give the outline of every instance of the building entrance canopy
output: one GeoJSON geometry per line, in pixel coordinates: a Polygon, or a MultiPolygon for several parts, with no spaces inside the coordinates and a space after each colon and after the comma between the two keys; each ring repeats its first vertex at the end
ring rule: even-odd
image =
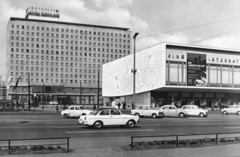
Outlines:
{"type": "Polygon", "coordinates": [[[197,87],[181,86],[169,86],[165,87],[154,90],[152,91],[166,91],[183,92],[205,92],[222,93],[240,93],[240,88],[232,88],[216,87],[218,88],[210,87],[197,87]]]}

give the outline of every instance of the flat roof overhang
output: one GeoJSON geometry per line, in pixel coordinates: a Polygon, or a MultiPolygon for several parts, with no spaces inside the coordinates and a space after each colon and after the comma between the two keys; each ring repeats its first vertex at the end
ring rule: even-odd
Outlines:
{"type": "Polygon", "coordinates": [[[167,86],[160,88],[159,88],[151,91],[163,91],[180,92],[206,92],[210,93],[208,92],[215,93],[240,93],[240,86],[239,88],[229,87],[203,87],[187,86],[167,86]]]}

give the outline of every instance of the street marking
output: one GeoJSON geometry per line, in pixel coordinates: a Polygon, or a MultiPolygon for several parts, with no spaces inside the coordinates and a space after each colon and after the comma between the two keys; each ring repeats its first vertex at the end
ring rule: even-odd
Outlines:
{"type": "MultiPolygon", "coordinates": [[[[71,123],[62,123],[58,122],[60,123],[44,123],[49,125],[60,124],[68,124],[69,125],[71,123]]],[[[75,122],[74,124],[76,124],[75,122]]]]}
{"type": "Polygon", "coordinates": [[[209,121],[205,119],[201,120],[194,121],[196,120],[188,121],[184,121],[184,122],[175,120],[173,121],[170,122],[179,123],[179,122],[186,123],[199,122],[210,122],[221,121],[223,120],[213,120],[209,121]]]}
{"type": "Polygon", "coordinates": [[[96,131],[79,131],[65,132],[69,134],[74,133],[92,133],[95,132],[94,133],[98,132],[96,133],[102,132],[102,133],[117,132],[134,132],[139,131],[137,132],[144,131],[156,131],[158,130],[150,129],[147,129],[143,130],[117,130],[105,131],[107,130],[103,131],[95,130],[96,131]]]}
{"type": "Polygon", "coordinates": [[[216,125],[220,125],[229,124],[229,125],[234,124],[239,124],[240,126],[240,123],[203,123],[201,124],[193,124],[196,125],[214,125],[212,124],[216,125]]]}
{"type": "Polygon", "coordinates": [[[224,129],[231,129],[240,128],[240,127],[224,127],[224,129]]]}
{"type": "Polygon", "coordinates": [[[56,126],[53,128],[80,128],[80,126],[56,126]]]}

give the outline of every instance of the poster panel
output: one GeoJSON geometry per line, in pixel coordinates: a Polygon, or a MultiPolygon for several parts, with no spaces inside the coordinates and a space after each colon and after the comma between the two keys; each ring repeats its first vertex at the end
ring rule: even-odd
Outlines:
{"type": "Polygon", "coordinates": [[[206,54],[188,53],[187,54],[187,85],[190,86],[206,86],[207,84],[206,61],[206,54]]]}

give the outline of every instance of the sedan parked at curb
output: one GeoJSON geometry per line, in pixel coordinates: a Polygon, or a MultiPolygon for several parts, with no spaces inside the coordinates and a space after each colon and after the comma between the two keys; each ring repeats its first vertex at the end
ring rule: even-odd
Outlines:
{"type": "Polygon", "coordinates": [[[227,108],[225,108],[220,111],[225,115],[230,114],[228,113],[232,114],[230,113],[240,115],[240,105],[231,105],[227,108]]]}
{"type": "Polygon", "coordinates": [[[155,118],[160,117],[158,108],[155,108],[151,106],[147,105],[138,105],[136,109],[132,109],[131,112],[132,115],[135,115],[141,117],[150,117],[155,118]]]}
{"type": "Polygon", "coordinates": [[[70,105],[68,109],[61,111],[61,115],[65,118],[74,117],[80,117],[82,115],[86,115],[91,113],[93,111],[91,110],[84,109],[84,108],[83,106],[75,105],[70,105]]]}
{"type": "Polygon", "coordinates": [[[89,127],[93,127],[97,129],[99,129],[105,126],[112,126],[117,125],[122,126],[126,126],[130,128],[133,128],[139,121],[139,117],[134,115],[132,115],[122,114],[120,110],[113,108],[100,108],[102,109],[97,109],[93,111],[90,115],[85,115],[80,117],[78,121],[78,125],[79,124],[85,125],[89,127]]]}
{"type": "Polygon", "coordinates": [[[196,105],[185,105],[180,108],[186,112],[188,116],[192,116],[207,117],[208,115],[208,110],[207,110],[200,108],[196,105]]]}
{"type": "Polygon", "coordinates": [[[187,114],[184,110],[180,109],[179,110],[176,106],[172,105],[165,105],[159,108],[159,115],[162,117],[177,117],[184,118],[188,115],[187,114]]]}

